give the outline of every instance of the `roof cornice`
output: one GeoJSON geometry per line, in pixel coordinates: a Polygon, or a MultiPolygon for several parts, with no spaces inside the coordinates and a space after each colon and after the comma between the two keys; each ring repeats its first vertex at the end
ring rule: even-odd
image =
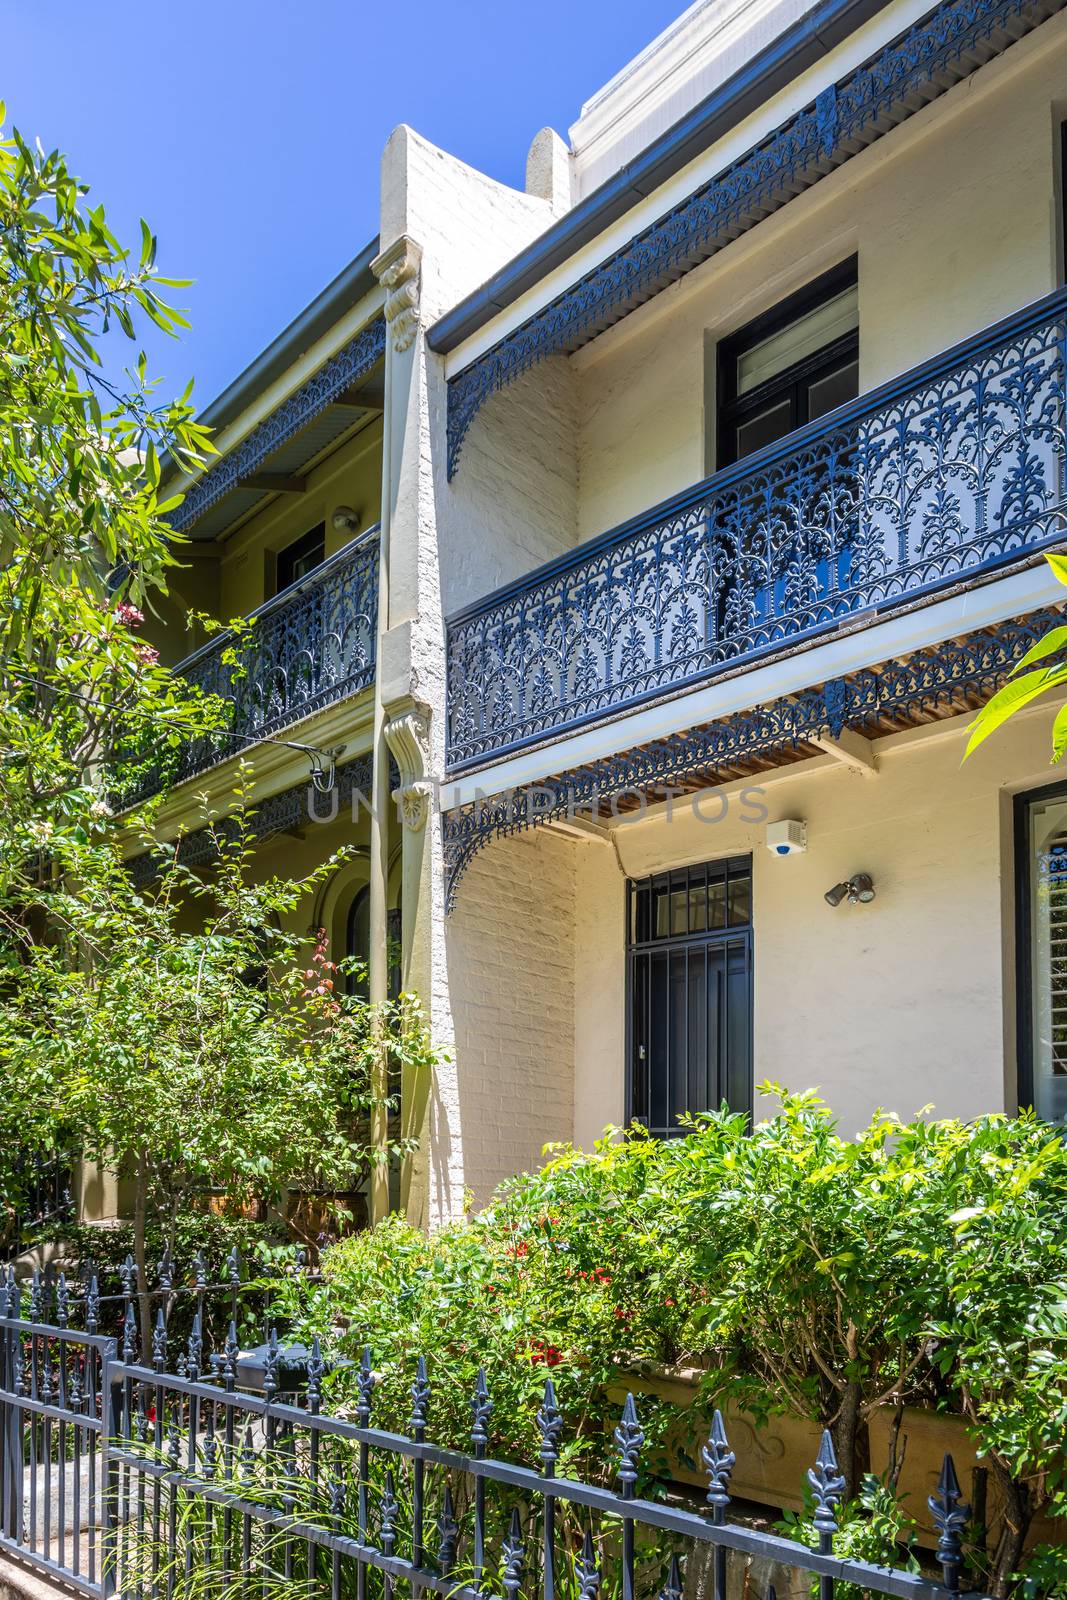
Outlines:
{"type": "Polygon", "coordinates": [[[449,353],[669,179],[889,4],[893,0],[821,0],[820,4],[775,39],[641,153],[581,201],[481,286],[435,323],[427,336],[430,347],[440,353],[449,353]]]}

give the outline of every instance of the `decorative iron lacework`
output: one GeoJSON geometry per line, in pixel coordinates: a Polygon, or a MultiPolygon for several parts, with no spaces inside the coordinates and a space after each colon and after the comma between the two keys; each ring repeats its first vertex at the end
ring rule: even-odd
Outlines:
{"type": "MultiPolygon", "coordinates": [[[[305,826],[311,818],[312,798],[309,794],[310,785],[303,782],[255,804],[251,810],[249,825],[254,839],[260,840],[274,833],[305,826]]],[[[182,837],[177,848],[179,862],[188,867],[206,867],[218,857],[220,840],[234,837],[236,827],[232,818],[226,817],[182,837]]],[[[371,795],[373,777],[373,758],[368,754],[337,768],[335,787],[329,796],[313,796],[321,802],[323,816],[334,809],[335,797],[337,811],[350,806],[354,794],[371,795]]],[[[174,851],[172,847],[144,853],[128,862],[126,867],[138,888],[145,886],[159,873],[161,862],[174,851]]]]}
{"type": "Polygon", "coordinates": [[[228,701],[232,710],[226,730],[197,738],[182,746],[171,766],[158,765],[144,780],[135,798],[122,801],[127,806],[242,752],[250,742],[275,734],[286,726],[372,685],[375,671],[379,561],[378,528],[360,536],[252,616],[253,628],[242,642],[229,632],[222,634],[174,669],[200,690],[228,701]]]}
{"type": "Polygon", "coordinates": [[[550,355],[574,351],[772,212],[971,72],[1062,5],[1063,0],[947,0],[779,127],[773,133],[645,230],[453,378],[448,384],[448,476],[455,475],[465,434],[487,398],[550,355]]]}
{"type": "Polygon", "coordinates": [[[268,458],[370,371],[385,352],[385,321],[380,317],[371,322],[251,432],[189,488],[181,505],[168,515],[172,527],[183,532],[237,485],[240,478],[262,470],[268,458]]]}
{"type": "Polygon", "coordinates": [[[463,611],[448,627],[448,760],[456,771],[686,686],[834,627],[842,617],[891,606],[989,570],[1062,537],[1067,521],[1064,490],[1067,291],[1061,290],[965,344],[735,465],[652,511],[463,611]]]}
{"type": "Polygon", "coordinates": [[[991,694],[1030,645],[1054,623],[1063,622],[1061,612],[1043,611],[961,640],[950,641],[915,654],[761,706],[702,728],[688,730],[526,787],[485,798],[444,814],[443,829],[447,911],[454,909],[459,881],[474,855],[492,841],[609,802],[611,797],[639,793],[760,754],[797,745],[826,734],[837,738],[845,727],[864,725],[883,715],[902,712],[923,713],[951,704],[961,693],[991,694]]]}

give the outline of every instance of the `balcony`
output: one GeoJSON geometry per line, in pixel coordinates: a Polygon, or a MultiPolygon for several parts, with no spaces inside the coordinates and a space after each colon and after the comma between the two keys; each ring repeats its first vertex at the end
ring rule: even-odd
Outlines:
{"type": "Polygon", "coordinates": [[[1017,562],[1065,537],[1065,394],[1067,291],[1061,290],[964,343],[466,608],[448,621],[448,765],[455,773],[674,694],[831,632],[847,620],[878,616],[1017,562]]]}
{"type": "Polygon", "coordinates": [[[135,798],[139,800],[198,774],[296,722],[372,686],[375,669],[378,595],[379,531],[377,527],[359,536],[308,574],[252,613],[247,637],[224,631],[173,669],[198,689],[226,700],[231,708],[224,729],[186,743],[167,765],[160,764],[144,779],[135,798]]]}

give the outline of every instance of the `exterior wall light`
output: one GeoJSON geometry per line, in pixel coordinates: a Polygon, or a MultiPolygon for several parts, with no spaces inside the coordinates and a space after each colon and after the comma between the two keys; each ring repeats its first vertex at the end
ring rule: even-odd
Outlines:
{"type": "Polygon", "coordinates": [[[355,533],[359,528],[361,521],[361,513],[347,506],[340,506],[333,512],[331,521],[334,531],[338,533],[355,533]]]}
{"type": "Polygon", "coordinates": [[[838,906],[847,898],[850,904],[867,904],[875,899],[875,891],[871,875],[864,873],[860,873],[852,876],[849,880],[840,882],[824,894],[825,901],[832,907],[838,906]]]}

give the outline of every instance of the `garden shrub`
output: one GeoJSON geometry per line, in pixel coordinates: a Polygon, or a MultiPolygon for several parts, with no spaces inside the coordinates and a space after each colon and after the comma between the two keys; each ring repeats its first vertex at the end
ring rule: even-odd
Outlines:
{"type": "MultiPolygon", "coordinates": [[[[306,1323],[354,1358],[369,1344],[380,1380],[374,1402],[378,1425],[405,1430],[416,1357],[425,1354],[432,1388],[430,1432],[441,1443],[467,1448],[471,1397],[481,1367],[493,1399],[492,1448],[497,1454],[537,1460],[536,1412],[548,1375],[566,1419],[560,1469],[611,1482],[615,1465],[609,1434],[619,1410],[605,1392],[622,1368],[698,1366],[705,1412],[728,1399],[764,1417],[789,1410],[831,1427],[860,1515],[875,1492],[866,1480],[868,1419],[879,1409],[928,1404],[963,1417],[993,1476],[996,1526],[971,1557],[994,1593],[1009,1592],[1034,1515],[1067,1512],[1067,1157],[1061,1133],[1031,1117],[983,1116],[971,1124],[878,1116],[853,1140],[843,1138],[817,1096],[781,1094],[781,1114],[753,1129],[727,1111],[700,1119],[682,1139],[660,1143],[640,1134],[605,1139],[590,1153],[555,1147],[542,1171],[504,1183],[488,1209],[427,1239],[398,1219],[325,1252],[322,1282],[303,1307],[306,1323]]],[[[671,1408],[642,1398],[644,1492],[665,1468],[664,1440],[671,1408]]]]}

